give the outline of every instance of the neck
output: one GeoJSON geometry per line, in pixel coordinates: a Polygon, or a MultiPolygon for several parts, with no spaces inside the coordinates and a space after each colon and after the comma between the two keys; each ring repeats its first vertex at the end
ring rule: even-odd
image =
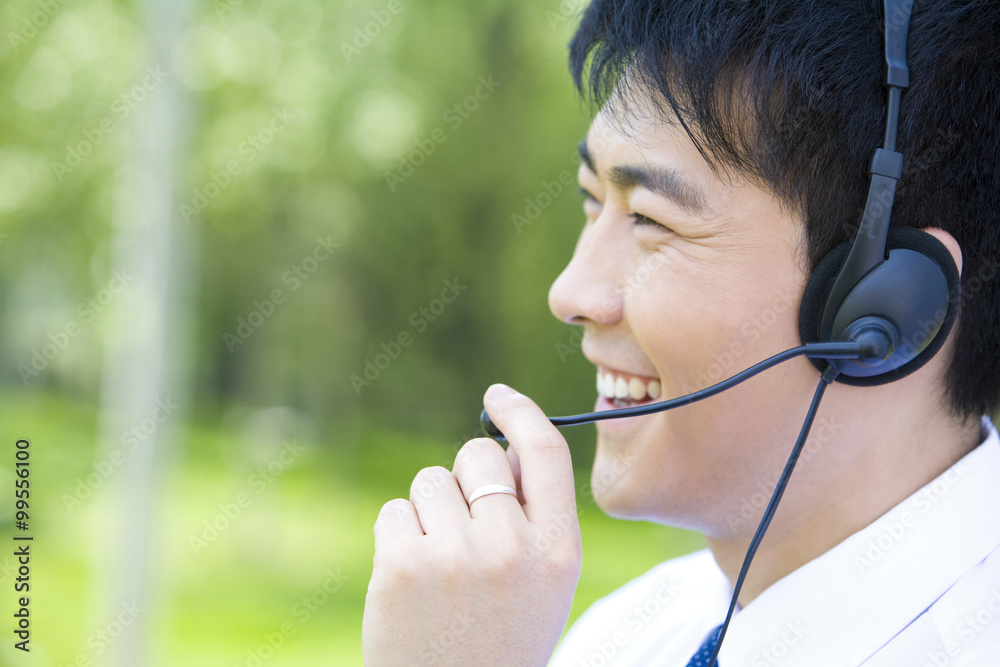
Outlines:
{"type": "MultiPolygon", "coordinates": [[[[823,453],[806,462],[800,460],[750,567],[739,596],[740,605],[745,607],[772,584],[828,551],[857,531],[861,530],[948,469],[981,442],[979,420],[960,421],[942,409],[939,398],[930,406],[921,401],[900,400],[900,389],[890,386],[874,390],[892,398],[893,411],[872,411],[871,395],[865,394],[866,405],[858,405],[858,392],[849,387],[831,387],[820,411],[846,425],[832,442],[824,445],[823,453]],[[870,415],[882,415],[877,422],[870,415]],[[913,406],[909,411],[898,406],[913,406]],[[929,420],[927,414],[938,415],[929,420]]],[[[736,583],[745,554],[764,508],[742,533],[721,538],[708,536],[708,544],[718,564],[731,582],[736,583]]]]}

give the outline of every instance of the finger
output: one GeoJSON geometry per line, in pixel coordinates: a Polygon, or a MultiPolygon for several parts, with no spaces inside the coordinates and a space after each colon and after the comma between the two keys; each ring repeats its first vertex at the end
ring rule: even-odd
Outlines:
{"type": "Polygon", "coordinates": [[[454,476],[449,470],[440,466],[435,466],[420,470],[412,481],[410,492],[410,501],[414,507],[421,526],[425,535],[437,530],[457,530],[461,524],[469,520],[467,504],[454,476]]]}
{"type": "Polygon", "coordinates": [[[525,513],[531,522],[535,523],[571,512],[576,513],[575,490],[571,457],[566,441],[533,401],[504,385],[493,385],[488,389],[484,398],[484,405],[496,424],[506,436],[520,463],[520,478],[525,513]]]}
{"type": "MultiPolygon", "coordinates": [[[[501,484],[516,489],[516,483],[506,454],[499,444],[488,438],[479,438],[467,442],[461,449],[456,457],[453,473],[467,502],[475,491],[488,485],[501,484]]],[[[503,516],[524,519],[523,511],[516,495],[497,493],[480,497],[468,506],[473,519],[479,518],[493,521],[503,516]]]]}
{"type": "Polygon", "coordinates": [[[524,499],[521,487],[521,482],[520,463],[516,451],[511,447],[507,447],[506,452],[515,482],[515,488],[517,488],[519,501],[524,506],[524,499]]]}
{"type": "Polygon", "coordinates": [[[373,528],[376,553],[390,551],[405,541],[424,535],[413,504],[406,499],[398,498],[389,501],[382,506],[373,528]]]}

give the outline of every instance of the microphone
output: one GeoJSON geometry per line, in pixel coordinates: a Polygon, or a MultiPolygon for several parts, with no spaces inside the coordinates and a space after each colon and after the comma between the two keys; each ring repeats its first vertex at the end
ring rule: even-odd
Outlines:
{"type": "MultiPolygon", "coordinates": [[[[548,418],[550,422],[557,427],[571,426],[612,419],[646,415],[681,407],[721,393],[774,366],[800,356],[825,359],[856,359],[875,362],[881,361],[887,356],[882,336],[866,337],[859,341],[810,343],[784,351],[764,360],[733,376],[707,388],[674,399],[648,404],[569,416],[548,418]]],[[[506,439],[484,408],[481,414],[481,425],[486,434],[495,440],[502,442],[506,439]]]]}

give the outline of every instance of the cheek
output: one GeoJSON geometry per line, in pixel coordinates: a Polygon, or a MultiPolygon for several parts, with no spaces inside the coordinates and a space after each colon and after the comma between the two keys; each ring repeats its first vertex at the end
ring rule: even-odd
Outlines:
{"type": "Polygon", "coordinates": [[[670,386],[672,395],[678,395],[706,387],[730,376],[775,353],[799,345],[797,325],[801,278],[793,272],[764,265],[746,266],[738,262],[712,268],[687,266],[681,262],[664,261],[655,273],[644,282],[643,288],[627,293],[626,307],[630,324],[637,341],[659,371],[666,387],[670,386]]]}
{"type": "Polygon", "coordinates": [[[689,374],[697,374],[696,366],[704,363],[706,356],[710,358],[712,352],[727,349],[739,331],[743,315],[745,297],[724,286],[717,280],[713,282],[689,272],[670,271],[665,267],[656,277],[649,280],[645,289],[637,290],[626,303],[630,325],[638,343],[665,378],[689,382],[689,374]]]}

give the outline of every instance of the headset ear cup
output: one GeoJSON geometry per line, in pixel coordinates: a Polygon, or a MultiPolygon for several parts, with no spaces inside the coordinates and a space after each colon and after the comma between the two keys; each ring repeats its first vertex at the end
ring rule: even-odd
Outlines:
{"type": "MultiPolygon", "coordinates": [[[[931,260],[942,273],[928,279],[948,285],[946,295],[933,299],[941,302],[927,305],[929,310],[946,309],[945,315],[937,333],[915,358],[897,367],[887,366],[886,372],[862,377],[854,376],[845,371],[838,376],[838,381],[853,386],[878,386],[906,376],[921,368],[944,344],[956,319],[961,290],[958,270],[947,248],[931,235],[914,228],[890,227],[887,242],[887,251],[902,249],[918,253],[931,260]]],[[[820,341],[820,324],[831,288],[850,249],[851,243],[845,242],[837,247],[824,259],[813,273],[804,291],[799,320],[800,335],[804,343],[820,341]]],[[[898,289],[886,288],[884,297],[886,305],[885,312],[891,312],[891,301],[899,298],[898,289]]],[[[813,358],[814,365],[821,370],[825,369],[827,361],[813,358]]],[[[872,312],[867,314],[878,316],[884,313],[872,312]]],[[[838,304],[838,309],[843,308],[843,304],[838,304]]],[[[922,289],[915,285],[913,289],[922,289]]]]}

